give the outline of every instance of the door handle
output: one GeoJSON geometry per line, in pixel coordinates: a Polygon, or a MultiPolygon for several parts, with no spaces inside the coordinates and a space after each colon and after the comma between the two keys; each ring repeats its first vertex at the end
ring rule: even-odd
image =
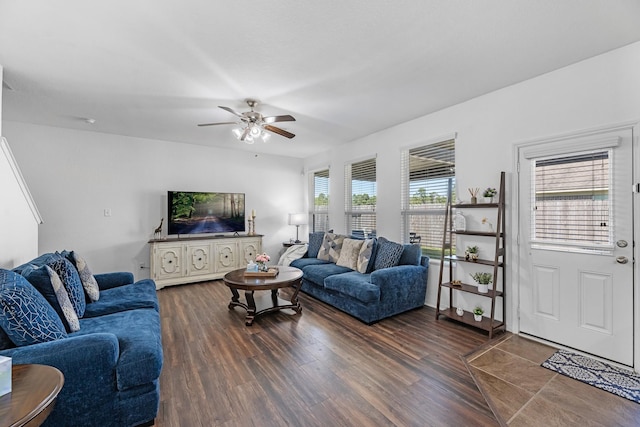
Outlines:
{"type": "Polygon", "coordinates": [[[628,263],[628,258],[625,256],[620,256],[616,257],[616,262],[620,264],[624,264],[628,263]]]}

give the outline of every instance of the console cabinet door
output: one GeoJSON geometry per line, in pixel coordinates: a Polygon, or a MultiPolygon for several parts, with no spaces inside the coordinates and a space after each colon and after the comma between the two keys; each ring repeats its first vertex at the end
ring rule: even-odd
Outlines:
{"type": "Polygon", "coordinates": [[[215,272],[222,272],[231,271],[237,268],[238,262],[238,245],[236,241],[231,242],[221,242],[215,244],[215,272]]]}
{"type": "Polygon", "coordinates": [[[239,262],[238,268],[241,268],[252,261],[255,261],[256,256],[261,252],[261,241],[260,239],[241,241],[241,258],[239,262]]]}
{"type": "Polygon", "coordinates": [[[183,249],[182,245],[159,245],[154,248],[156,262],[154,264],[154,277],[160,280],[179,278],[183,276],[182,263],[183,255],[182,257],[183,249]]]}
{"type": "Polygon", "coordinates": [[[211,244],[190,244],[186,246],[186,257],[185,262],[187,270],[186,276],[190,277],[194,277],[213,274],[214,272],[214,264],[212,246],[211,244]]]}

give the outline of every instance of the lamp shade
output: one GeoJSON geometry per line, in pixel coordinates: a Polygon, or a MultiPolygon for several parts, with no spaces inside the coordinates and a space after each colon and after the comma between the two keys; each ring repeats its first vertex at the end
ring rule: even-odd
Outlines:
{"type": "Polygon", "coordinates": [[[307,223],[307,214],[305,213],[290,213],[289,215],[289,219],[288,224],[291,225],[297,225],[295,226],[303,225],[307,223]]]}

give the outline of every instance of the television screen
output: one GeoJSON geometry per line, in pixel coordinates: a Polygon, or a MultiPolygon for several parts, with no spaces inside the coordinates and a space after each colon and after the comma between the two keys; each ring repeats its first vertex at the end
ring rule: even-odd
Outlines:
{"type": "Polygon", "coordinates": [[[168,191],[168,235],[183,234],[216,233],[245,232],[245,193],[184,192],[176,191],[168,191]]]}

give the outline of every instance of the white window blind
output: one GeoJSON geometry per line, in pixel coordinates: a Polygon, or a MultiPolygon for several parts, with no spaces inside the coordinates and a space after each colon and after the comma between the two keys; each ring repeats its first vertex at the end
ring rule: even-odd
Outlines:
{"type": "Polygon", "coordinates": [[[610,150],[598,150],[593,152],[533,159],[532,176],[532,235],[534,244],[562,246],[569,248],[600,249],[613,247],[612,205],[610,198],[611,190],[610,150]]]}
{"type": "Polygon", "coordinates": [[[312,231],[315,232],[329,230],[329,217],[328,213],[329,201],[329,169],[314,172],[313,179],[313,189],[312,194],[314,194],[313,208],[311,216],[312,216],[312,231]]]}
{"type": "Polygon", "coordinates": [[[402,226],[403,238],[406,243],[419,243],[424,254],[435,256],[440,255],[444,226],[444,217],[447,199],[448,186],[450,180],[454,192],[451,199],[456,200],[455,189],[455,139],[451,139],[402,151],[401,169],[402,179],[401,207],[403,219],[402,226]]]}
{"type": "Polygon", "coordinates": [[[346,228],[349,233],[357,235],[370,236],[375,236],[376,232],[376,203],[377,193],[376,170],[376,158],[352,163],[345,165],[345,206],[346,228]]]}

